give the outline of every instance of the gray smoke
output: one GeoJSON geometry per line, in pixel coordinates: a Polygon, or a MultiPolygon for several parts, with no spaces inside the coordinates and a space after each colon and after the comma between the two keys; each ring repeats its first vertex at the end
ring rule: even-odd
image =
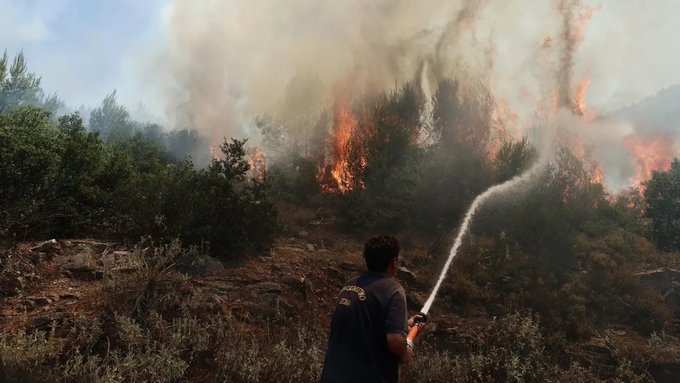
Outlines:
{"type": "MultiPolygon", "coordinates": [[[[283,124],[293,127],[308,124],[323,110],[329,110],[339,93],[355,97],[393,88],[406,81],[417,79],[432,93],[439,78],[448,77],[458,79],[462,89],[473,89],[482,83],[493,91],[497,103],[505,109],[497,115],[512,136],[526,134],[549,146],[555,137],[551,132],[538,132],[545,123],[545,114],[554,104],[566,110],[549,123],[576,136],[607,172],[615,176],[623,186],[635,172],[635,162],[623,141],[632,131],[626,122],[598,122],[598,111],[620,107],[629,83],[640,90],[640,81],[630,73],[646,74],[639,63],[647,63],[661,72],[662,66],[634,53],[659,38],[635,25],[635,34],[618,33],[616,20],[621,20],[621,13],[657,11],[609,0],[602,0],[602,5],[581,0],[563,0],[548,2],[468,0],[397,0],[321,2],[317,0],[297,0],[282,2],[266,0],[203,1],[175,0],[170,8],[167,23],[168,47],[158,61],[156,76],[164,85],[168,119],[174,127],[192,126],[218,143],[225,136],[252,136],[254,117],[264,114],[272,115],[283,124]],[[586,116],[573,116],[576,85],[586,79],[593,81],[586,94],[586,116]]],[[[656,18],[678,5],[669,0],[662,0],[656,18]]]]}

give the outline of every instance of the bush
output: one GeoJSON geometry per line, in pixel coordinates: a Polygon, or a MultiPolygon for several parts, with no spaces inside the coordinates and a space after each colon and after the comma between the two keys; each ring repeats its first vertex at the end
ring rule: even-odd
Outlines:
{"type": "Polygon", "coordinates": [[[196,170],[190,161],[168,163],[163,148],[138,133],[128,137],[120,136],[108,143],[101,142],[96,133],[87,133],[78,114],[63,116],[55,127],[47,110],[34,107],[23,107],[0,117],[0,220],[0,237],[10,240],[57,236],[90,235],[136,240],[150,234],[157,240],[178,237],[188,245],[210,245],[215,254],[226,258],[242,251],[261,251],[268,248],[277,229],[275,210],[267,195],[269,188],[265,175],[251,174],[245,151],[245,140],[226,142],[221,146],[223,159],[216,160],[206,169],[196,170]]]}
{"type": "Polygon", "coordinates": [[[586,383],[598,381],[631,382],[647,382],[645,376],[633,370],[628,362],[622,361],[613,377],[605,379],[598,376],[596,371],[581,366],[574,362],[566,367],[560,367],[559,363],[546,351],[544,340],[539,329],[538,320],[531,315],[523,315],[519,313],[513,313],[501,318],[493,320],[484,331],[476,345],[465,355],[456,355],[446,351],[437,350],[425,344],[418,349],[416,357],[405,373],[405,381],[410,382],[537,382],[561,382],[568,383],[579,382],[586,383]]]}
{"type": "Polygon", "coordinates": [[[4,362],[9,382],[140,382],[145,381],[174,382],[178,381],[299,382],[315,381],[319,378],[325,347],[325,338],[312,330],[305,330],[296,325],[253,327],[238,321],[216,306],[211,294],[199,294],[186,278],[176,273],[172,267],[178,259],[195,257],[193,251],[181,248],[177,242],[159,247],[145,241],[139,244],[119,268],[107,270],[102,289],[93,296],[99,298],[95,306],[102,314],[89,318],[69,315],[65,320],[52,324],[50,331],[0,333],[0,359],[4,362]]]}

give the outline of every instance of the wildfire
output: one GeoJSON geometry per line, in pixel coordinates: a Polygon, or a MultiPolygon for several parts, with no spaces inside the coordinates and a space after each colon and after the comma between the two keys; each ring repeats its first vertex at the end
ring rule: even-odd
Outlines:
{"type": "Polygon", "coordinates": [[[250,157],[248,160],[250,167],[250,171],[253,177],[261,181],[265,179],[266,173],[266,155],[264,151],[259,148],[254,148],[250,153],[250,157]]]}
{"type": "Polygon", "coordinates": [[[596,184],[600,184],[604,186],[606,186],[605,181],[605,176],[604,172],[597,161],[593,159],[590,163],[590,174],[592,178],[590,183],[596,184]]]}
{"type": "MultiPolygon", "coordinates": [[[[352,165],[352,154],[353,144],[352,139],[357,129],[358,121],[352,112],[351,107],[346,103],[336,103],[333,127],[333,133],[331,137],[331,149],[334,156],[333,163],[321,168],[317,177],[323,190],[330,192],[334,192],[344,194],[352,190],[357,182],[357,175],[353,173],[354,167],[352,165]]],[[[364,156],[360,154],[358,166],[363,169],[367,164],[364,156]]]]}
{"type": "Polygon", "coordinates": [[[585,108],[586,110],[585,101],[585,95],[587,88],[591,85],[591,80],[587,79],[577,85],[576,95],[574,102],[574,112],[581,116],[585,115],[585,108]]]}
{"type": "Polygon", "coordinates": [[[650,179],[653,171],[669,171],[673,157],[673,140],[669,137],[660,134],[650,137],[629,136],[623,141],[628,149],[634,156],[637,163],[637,173],[633,186],[638,187],[642,192],[644,189],[644,182],[650,179]]]}

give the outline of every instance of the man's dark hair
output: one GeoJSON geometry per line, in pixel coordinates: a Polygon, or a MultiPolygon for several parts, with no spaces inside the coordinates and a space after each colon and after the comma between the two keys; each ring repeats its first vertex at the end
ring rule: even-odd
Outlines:
{"type": "Polygon", "coordinates": [[[378,272],[382,272],[386,271],[388,266],[392,260],[398,257],[400,251],[400,247],[398,241],[395,237],[388,235],[379,235],[371,238],[366,242],[363,253],[366,264],[369,271],[378,272]]]}

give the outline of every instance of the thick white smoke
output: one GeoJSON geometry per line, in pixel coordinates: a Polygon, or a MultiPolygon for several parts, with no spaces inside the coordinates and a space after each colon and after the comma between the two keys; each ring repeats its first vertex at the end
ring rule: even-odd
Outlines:
{"type": "Polygon", "coordinates": [[[553,138],[554,134],[534,134],[537,116],[555,107],[573,111],[578,83],[589,79],[592,85],[584,95],[589,118],[562,118],[552,122],[579,138],[614,181],[609,184],[616,188],[625,186],[635,174],[635,160],[623,142],[634,127],[621,123],[594,121],[599,110],[613,107],[608,102],[623,89],[621,74],[605,70],[609,66],[630,70],[633,64],[610,63],[607,57],[623,55],[625,35],[609,35],[607,44],[602,44],[600,35],[613,25],[610,17],[600,16],[621,11],[621,6],[607,0],[603,4],[578,0],[563,0],[548,2],[468,0],[397,0],[320,2],[316,0],[273,1],[265,0],[201,1],[175,0],[169,8],[167,21],[168,47],[158,62],[157,78],[164,83],[168,118],[175,127],[192,126],[218,143],[223,137],[252,135],[251,125],[256,116],[267,113],[284,120],[300,122],[300,117],[330,106],[340,91],[357,96],[365,92],[390,89],[406,81],[427,81],[424,87],[433,91],[438,79],[449,76],[471,86],[481,82],[492,90],[498,103],[517,117],[507,124],[516,133],[553,138]],[[289,101],[291,89],[296,90],[295,102],[289,101]],[[428,74],[418,71],[426,66],[428,74]]]}

